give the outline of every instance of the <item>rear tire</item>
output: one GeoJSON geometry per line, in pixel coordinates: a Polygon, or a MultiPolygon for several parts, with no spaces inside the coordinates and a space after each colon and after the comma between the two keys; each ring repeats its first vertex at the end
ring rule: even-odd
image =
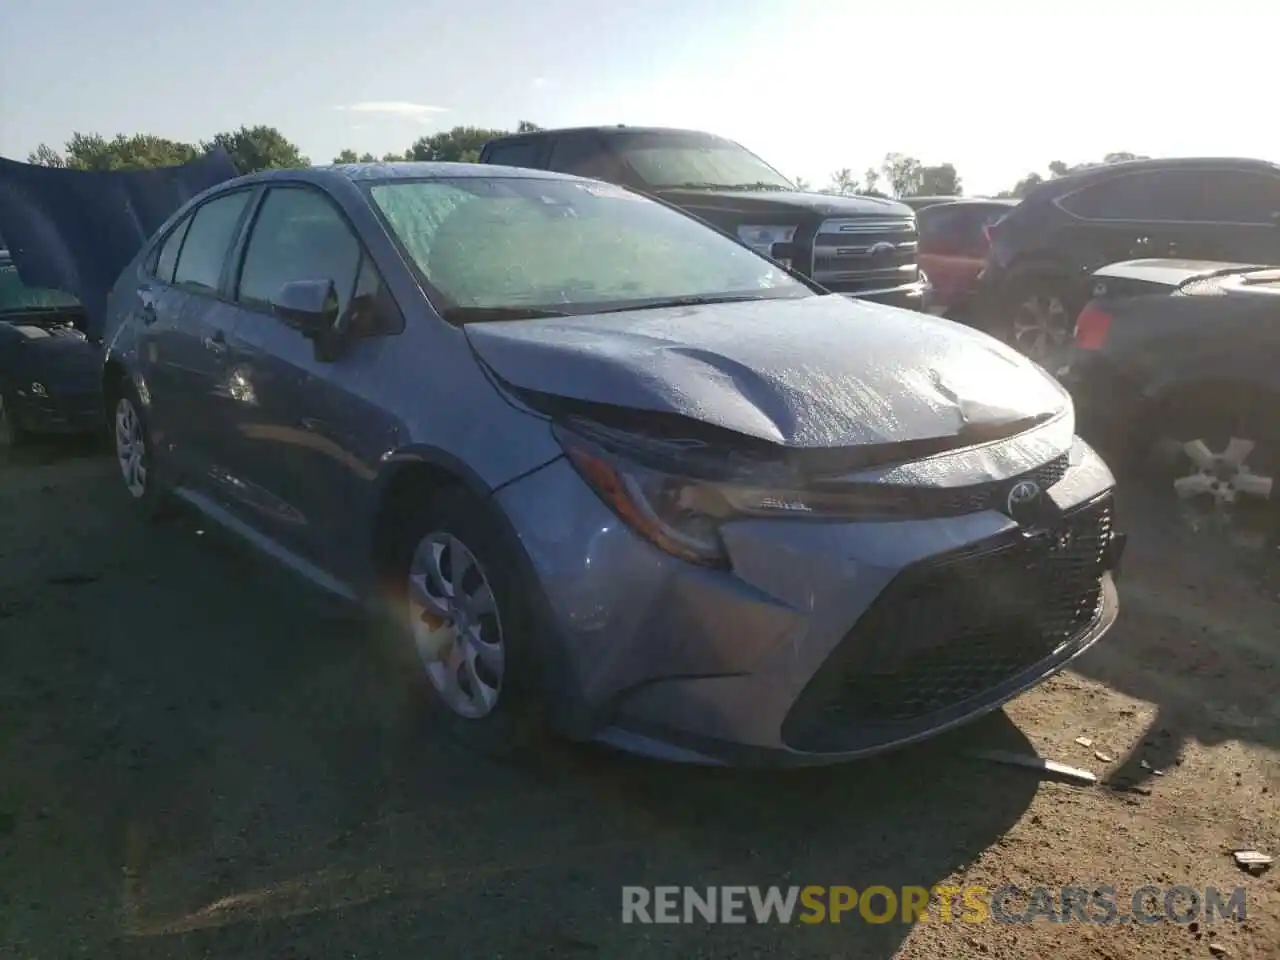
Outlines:
{"type": "Polygon", "coordinates": [[[512,559],[517,549],[489,506],[462,489],[447,489],[405,518],[388,564],[394,611],[416,655],[420,678],[437,719],[449,737],[484,755],[506,759],[546,739],[541,690],[530,638],[534,620],[530,598],[532,589],[512,559]]]}
{"type": "Polygon", "coordinates": [[[108,396],[111,445],[127,498],[133,509],[146,519],[157,519],[163,516],[171,504],[168,492],[161,483],[158,474],[154,443],[143,406],[132,383],[126,378],[108,396]]]}
{"type": "Polygon", "coordinates": [[[999,299],[998,318],[993,333],[1032,360],[1043,365],[1049,363],[1068,346],[1074,333],[1075,320],[1084,305],[1082,296],[1068,277],[1052,270],[1029,270],[1011,277],[999,299]]]}

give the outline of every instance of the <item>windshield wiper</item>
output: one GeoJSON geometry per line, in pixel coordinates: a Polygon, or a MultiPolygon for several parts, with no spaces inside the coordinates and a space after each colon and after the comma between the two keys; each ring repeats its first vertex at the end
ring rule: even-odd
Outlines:
{"type": "Polygon", "coordinates": [[[627,312],[627,311],[703,305],[738,302],[750,302],[771,299],[763,296],[750,294],[740,294],[736,295],[710,295],[677,297],[633,302],[597,311],[599,313],[627,312]]]}
{"type": "Polygon", "coordinates": [[[512,306],[478,307],[468,306],[445,308],[442,312],[442,318],[451,323],[463,323],[535,319],[572,316],[568,313],[546,309],[512,306]]]}
{"type": "Polygon", "coordinates": [[[716,190],[769,190],[782,191],[792,189],[782,185],[760,181],[749,183],[730,184],[721,182],[701,181],[690,181],[663,185],[657,189],[693,189],[716,190]]]}

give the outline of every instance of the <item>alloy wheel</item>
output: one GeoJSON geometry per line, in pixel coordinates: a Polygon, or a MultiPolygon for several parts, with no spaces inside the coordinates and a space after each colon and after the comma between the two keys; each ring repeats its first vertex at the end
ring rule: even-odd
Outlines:
{"type": "Polygon", "coordinates": [[[480,720],[496,709],[502,689],[506,657],[502,626],[493,589],[485,571],[471,550],[455,536],[439,531],[428,534],[419,543],[411,561],[408,582],[408,610],[414,643],[431,683],[446,706],[461,717],[480,720]]]}
{"type": "Polygon", "coordinates": [[[114,436],[117,459],[126,488],[135,499],[140,499],[146,494],[148,469],[146,440],[142,422],[130,397],[122,397],[117,403],[115,414],[115,425],[114,436]]]}
{"type": "Polygon", "coordinates": [[[1273,478],[1270,471],[1254,472],[1248,461],[1257,451],[1257,443],[1253,439],[1232,437],[1220,454],[1213,452],[1202,438],[1183,443],[1182,450],[1189,472],[1173,480],[1174,490],[1182,500],[1206,495],[1211,498],[1215,506],[1224,507],[1237,503],[1241,495],[1252,499],[1270,500],[1273,488],[1273,478]]]}
{"type": "Polygon", "coordinates": [[[1038,362],[1048,358],[1051,354],[1064,346],[1072,333],[1072,319],[1061,298],[1057,296],[1036,293],[1030,296],[1017,306],[1014,314],[1012,332],[1013,346],[1029,358],[1038,362]]]}

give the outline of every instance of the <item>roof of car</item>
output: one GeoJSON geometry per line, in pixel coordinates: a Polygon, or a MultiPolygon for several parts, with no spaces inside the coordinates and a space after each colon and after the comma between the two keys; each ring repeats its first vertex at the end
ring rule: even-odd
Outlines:
{"type": "Polygon", "coordinates": [[[483,178],[508,177],[530,179],[576,180],[581,178],[568,174],[524,168],[485,164],[444,162],[415,162],[409,161],[344,164],[268,170],[256,172],[219,185],[220,189],[240,185],[281,180],[310,182],[320,184],[337,180],[361,181],[384,180],[405,180],[443,178],[483,178]]]}
{"type": "Polygon", "coordinates": [[[1094,181],[1109,179],[1118,175],[1158,170],[1191,170],[1205,168],[1233,168],[1243,171],[1255,171],[1280,176],[1280,165],[1265,160],[1235,157],[1173,157],[1130,160],[1098,164],[1070,172],[1062,176],[1046,180],[1027,193],[1027,198],[1040,198],[1069,192],[1094,181]]]}
{"type": "Polygon", "coordinates": [[[689,129],[662,127],[632,126],[618,124],[614,125],[585,126],[547,129],[512,133],[493,138],[487,143],[497,143],[515,139],[530,138],[552,135],[583,134],[589,133],[603,136],[641,134],[691,135],[700,136],[721,140],[725,138],[703,131],[689,129]]]}

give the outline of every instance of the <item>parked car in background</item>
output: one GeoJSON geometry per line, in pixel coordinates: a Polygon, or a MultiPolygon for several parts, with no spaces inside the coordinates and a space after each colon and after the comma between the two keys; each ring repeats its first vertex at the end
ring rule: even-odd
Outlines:
{"type": "Polygon", "coordinates": [[[931,195],[929,196],[910,196],[897,198],[899,202],[909,207],[917,213],[921,210],[937,204],[953,202],[961,198],[954,195],[931,195]]]}
{"type": "Polygon", "coordinates": [[[919,260],[932,285],[932,311],[957,320],[969,320],[978,276],[983,268],[989,244],[987,230],[1016,206],[1017,201],[1010,199],[954,199],[947,202],[930,204],[918,210],[919,260]]]}
{"type": "Polygon", "coordinates": [[[1280,263],[1280,166],[1260,160],[1183,158],[1132,161],[1094,167],[1041,184],[991,230],[991,244],[981,281],[982,321],[985,328],[1032,355],[1042,358],[1067,344],[1078,312],[1089,299],[1093,272],[1106,264],[1142,258],[1178,258],[1272,264],[1280,263]]]}
{"type": "Polygon", "coordinates": [[[14,446],[37,434],[91,432],[102,426],[99,356],[81,331],[83,311],[77,299],[59,291],[25,286],[7,251],[0,249],[0,446],[14,446]]]}
{"type": "Polygon", "coordinates": [[[1155,259],[1117,263],[1094,273],[1094,297],[1078,316],[1074,346],[1057,373],[1074,396],[1080,432],[1117,458],[1135,463],[1183,496],[1223,504],[1243,502],[1270,506],[1280,493],[1274,482],[1280,474],[1280,268],[1155,259]]]}
{"type": "Polygon", "coordinates": [[[618,184],[656,197],[699,218],[836,293],[910,309],[927,309],[929,288],[918,267],[916,223],[911,208],[890,199],[805,192],[750,151],[735,142],[707,133],[674,129],[617,126],[534,131],[498,138],[483,145],[480,162],[563,172],[618,184]]]}
{"type": "Polygon", "coordinates": [[[1073,432],[1069,398],[1057,382],[1010,348],[958,324],[834,296],[674,208],[610,184],[530,170],[458,163],[372,165],[264,172],[213,188],[184,207],[123,273],[113,293],[103,380],[126,500],[148,513],[173,494],[330,590],[390,607],[405,626],[442,717],[466,738],[503,743],[545,715],[562,733],[660,757],[702,763],[809,763],[848,759],[921,739],[990,710],[1060,669],[1112,626],[1118,603],[1112,574],[1124,541],[1113,529],[1111,472],[1073,432]]]}

